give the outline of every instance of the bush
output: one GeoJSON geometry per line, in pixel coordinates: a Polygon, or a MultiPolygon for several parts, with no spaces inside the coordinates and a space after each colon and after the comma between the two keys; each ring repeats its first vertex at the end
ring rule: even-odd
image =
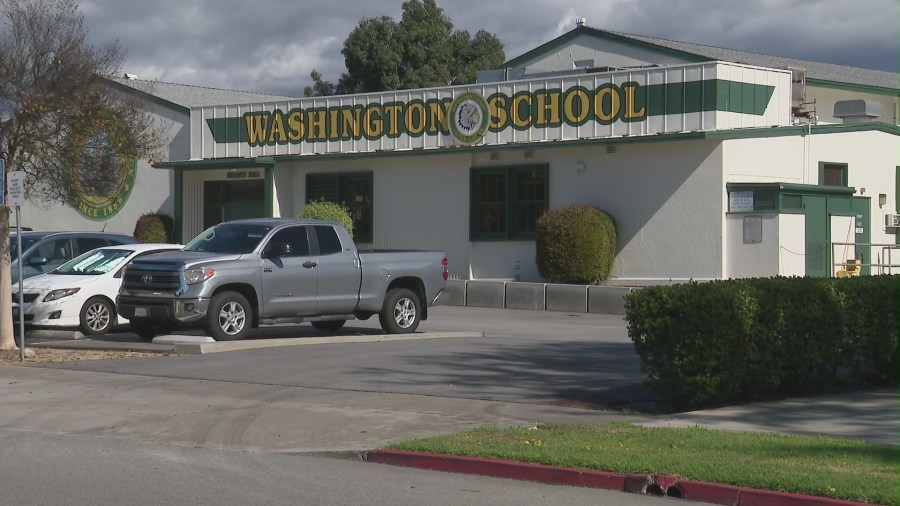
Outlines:
{"type": "Polygon", "coordinates": [[[600,210],[587,205],[573,205],[548,211],[538,218],[536,226],[536,261],[539,273],[544,278],[553,283],[588,284],[595,284],[608,278],[614,261],[616,249],[616,231],[614,222],[607,214],[600,210]]]}
{"type": "Polygon", "coordinates": [[[162,213],[156,212],[149,212],[140,216],[136,224],[133,235],[140,243],[173,243],[173,239],[174,221],[172,217],[162,213]]]}
{"type": "Polygon", "coordinates": [[[786,278],[746,279],[643,288],[626,296],[625,307],[629,333],[647,376],[645,384],[676,409],[686,410],[876,386],[896,386],[898,382],[898,350],[900,309],[900,276],[869,276],[843,279],[817,278],[786,278]]]}
{"type": "Polygon", "coordinates": [[[353,237],[353,223],[349,209],[341,203],[332,202],[322,199],[308,202],[307,202],[303,210],[298,217],[302,218],[317,219],[332,221],[342,224],[349,234],[353,237]]]}

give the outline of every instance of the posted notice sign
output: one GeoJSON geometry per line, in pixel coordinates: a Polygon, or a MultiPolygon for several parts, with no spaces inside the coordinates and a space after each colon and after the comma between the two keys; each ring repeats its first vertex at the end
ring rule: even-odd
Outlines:
{"type": "Polygon", "coordinates": [[[25,202],[25,171],[15,171],[8,174],[8,206],[22,206],[25,202]]]}

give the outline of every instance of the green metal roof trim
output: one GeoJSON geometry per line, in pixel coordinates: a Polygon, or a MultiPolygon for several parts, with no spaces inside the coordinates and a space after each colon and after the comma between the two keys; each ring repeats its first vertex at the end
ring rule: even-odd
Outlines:
{"type": "Polygon", "coordinates": [[[249,158],[235,158],[161,162],[153,165],[159,169],[216,169],[238,167],[265,166],[288,161],[341,160],[386,157],[443,155],[478,152],[502,151],[520,149],[537,149],[579,146],[631,144],[654,142],[697,140],[722,140],[746,138],[761,138],[805,135],[810,132],[814,135],[845,132],[878,131],[900,137],[900,127],[883,123],[871,122],[845,125],[821,125],[809,127],[805,126],[792,126],[742,129],[704,132],[703,131],[593,139],[585,139],[542,142],[521,142],[496,145],[458,146],[430,149],[385,150],[368,153],[339,153],[308,155],[286,155],[249,158]]]}
{"type": "Polygon", "coordinates": [[[851,85],[853,90],[897,96],[900,91],[900,73],[797,59],[672,40],[598,29],[583,25],[501,65],[499,69],[521,67],[524,62],[543,54],[552,52],[581,35],[585,35],[602,39],[625,43],[636,47],[645,48],[694,61],[724,61],[770,68],[802,67],[806,69],[807,84],[835,87],[842,85],[851,85]]]}
{"type": "Polygon", "coordinates": [[[856,187],[829,186],[806,184],[778,182],[765,183],[753,182],[730,182],[726,184],[726,189],[730,191],[737,190],[773,190],[810,195],[837,195],[850,196],[854,195],[856,191],[856,187]]]}

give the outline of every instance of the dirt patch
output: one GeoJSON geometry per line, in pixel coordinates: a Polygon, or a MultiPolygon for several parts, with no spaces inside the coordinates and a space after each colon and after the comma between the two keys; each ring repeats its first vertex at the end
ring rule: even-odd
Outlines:
{"type": "Polygon", "coordinates": [[[24,365],[99,360],[170,355],[172,353],[156,353],[125,351],[93,350],[71,350],[40,348],[26,348],[26,356],[24,362],[20,361],[20,350],[0,351],[0,366],[9,365],[24,365]]]}

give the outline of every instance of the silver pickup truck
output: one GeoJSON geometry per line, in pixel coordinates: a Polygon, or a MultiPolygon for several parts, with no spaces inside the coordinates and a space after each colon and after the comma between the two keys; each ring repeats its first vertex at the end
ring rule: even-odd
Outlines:
{"type": "Polygon", "coordinates": [[[318,329],[332,333],[341,328],[348,319],[366,319],[377,314],[382,328],[389,333],[413,333],[446,288],[448,261],[444,251],[358,251],[351,237],[339,223],[325,221],[282,218],[264,218],[232,221],[213,226],[200,234],[179,251],[156,254],[134,261],[126,267],[117,301],[117,313],[128,320],[138,336],[148,339],[182,324],[201,324],[215,340],[232,340],[246,337],[250,329],[262,325],[309,322],[318,329]]]}

